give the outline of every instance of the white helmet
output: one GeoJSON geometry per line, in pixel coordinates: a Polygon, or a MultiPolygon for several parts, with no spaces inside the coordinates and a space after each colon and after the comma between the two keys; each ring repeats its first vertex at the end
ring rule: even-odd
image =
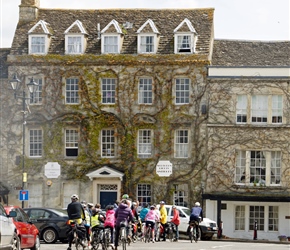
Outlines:
{"type": "Polygon", "coordinates": [[[73,194],[71,197],[71,199],[78,200],[79,198],[77,194],[73,194]]]}
{"type": "Polygon", "coordinates": [[[196,201],[195,206],[199,206],[198,207],[201,205],[199,204],[201,203],[197,202],[196,201]]]}

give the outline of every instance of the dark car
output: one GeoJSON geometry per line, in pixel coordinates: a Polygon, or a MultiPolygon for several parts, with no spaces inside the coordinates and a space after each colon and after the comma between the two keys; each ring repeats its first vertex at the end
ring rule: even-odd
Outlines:
{"type": "Polygon", "coordinates": [[[32,224],[32,223],[28,216],[23,209],[17,206],[4,206],[4,208],[7,214],[8,214],[12,211],[16,212],[17,216],[12,218],[12,219],[17,231],[18,238],[19,236],[21,249],[26,249],[28,248],[32,250],[39,250],[40,248],[40,243],[39,232],[36,226],[32,224]]]}
{"type": "Polygon", "coordinates": [[[66,232],[68,228],[67,221],[68,223],[68,216],[66,211],[61,209],[49,208],[39,208],[24,208],[24,210],[28,215],[38,229],[40,233],[40,239],[44,240],[44,242],[49,243],[55,243],[58,239],[62,242],[67,242],[67,237],[66,232]]]}

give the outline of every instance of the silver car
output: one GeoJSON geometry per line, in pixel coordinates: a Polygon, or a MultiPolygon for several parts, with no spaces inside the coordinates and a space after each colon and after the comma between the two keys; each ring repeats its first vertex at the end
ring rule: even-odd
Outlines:
{"type": "Polygon", "coordinates": [[[7,215],[3,206],[0,203],[0,249],[2,249],[21,250],[20,245],[20,241],[16,233],[16,229],[11,217],[16,217],[17,215],[15,211],[12,211],[7,215]]]}

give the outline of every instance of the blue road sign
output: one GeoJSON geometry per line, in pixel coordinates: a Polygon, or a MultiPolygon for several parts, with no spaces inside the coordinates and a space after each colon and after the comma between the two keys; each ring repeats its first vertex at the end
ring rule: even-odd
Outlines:
{"type": "Polygon", "coordinates": [[[28,201],[29,199],[29,194],[28,190],[20,190],[19,193],[19,200],[22,201],[28,201]]]}

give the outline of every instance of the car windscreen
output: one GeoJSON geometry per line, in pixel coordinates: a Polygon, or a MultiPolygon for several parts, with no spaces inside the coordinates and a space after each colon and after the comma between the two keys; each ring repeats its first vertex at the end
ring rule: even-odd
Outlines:
{"type": "Polygon", "coordinates": [[[190,209],[186,208],[182,208],[182,210],[186,215],[190,216],[191,212],[190,209]]]}
{"type": "Polygon", "coordinates": [[[59,216],[63,216],[61,217],[65,216],[68,216],[67,211],[62,209],[53,209],[52,211],[58,215],[59,216]]]}

